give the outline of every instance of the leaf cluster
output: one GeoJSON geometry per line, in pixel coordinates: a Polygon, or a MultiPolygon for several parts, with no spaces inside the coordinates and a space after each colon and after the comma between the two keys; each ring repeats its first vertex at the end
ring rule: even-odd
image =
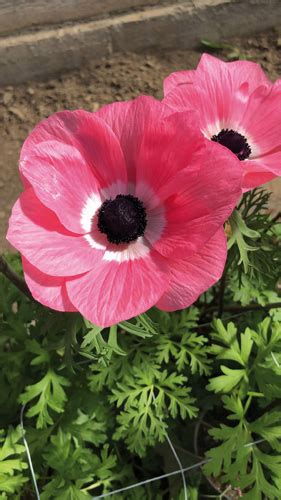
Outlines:
{"type": "MultiPolygon", "coordinates": [[[[63,314],[48,310],[26,298],[1,275],[0,282],[0,430],[0,499],[31,499],[33,488],[22,439],[24,434],[28,444],[42,500],[77,500],[90,498],[179,469],[174,457],[175,449],[184,467],[194,466],[205,457],[208,461],[203,469],[198,467],[189,472],[186,478],[189,497],[194,500],[208,496],[221,499],[226,496],[256,500],[280,498],[281,484],[281,411],[281,309],[268,309],[268,304],[280,301],[276,284],[280,276],[280,226],[267,215],[268,194],[259,189],[245,195],[226,228],[229,238],[229,255],[223,279],[200,297],[195,305],[183,311],[168,313],[153,309],[140,316],[105,329],[93,325],[75,313],[63,314]],[[18,426],[22,409],[24,416],[24,431],[18,426]],[[258,307],[253,312],[243,309],[250,304],[258,307]]],[[[152,500],[164,498],[184,500],[181,474],[144,484],[140,487],[112,495],[117,499],[152,500]]],[[[19,256],[10,255],[8,259],[13,267],[21,273],[19,256]]]]}
{"type": "Polygon", "coordinates": [[[204,470],[207,475],[219,476],[222,482],[228,483],[245,491],[243,498],[254,500],[262,499],[264,494],[267,498],[278,498],[280,488],[281,442],[281,400],[280,396],[281,368],[279,361],[281,346],[281,324],[273,322],[268,316],[258,326],[256,331],[249,328],[239,334],[236,326],[232,323],[228,323],[226,328],[219,319],[214,322],[212,353],[215,356],[218,374],[210,379],[207,389],[221,395],[226,421],[231,421],[231,425],[223,423],[209,431],[215,442],[221,442],[205,454],[211,459],[205,466],[204,470]]]}

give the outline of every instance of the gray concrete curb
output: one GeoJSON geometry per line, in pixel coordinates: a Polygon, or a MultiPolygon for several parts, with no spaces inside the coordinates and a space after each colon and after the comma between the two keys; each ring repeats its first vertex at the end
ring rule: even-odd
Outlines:
{"type": "Polygon", "coordinates": [[[56,73],[78,67],[90,60],[97,60],[106,55],[119,51],[139,51],[151,48],[191,48],[196,46],[203,37],[216,41],[236,35],[245,35],[274,27],[281,22],[281,0],[188,0],[175,4],[158,6],[105,19],[93,20],[33,31],[21,34],[0,38],[0,84],[13,84],[36,78],[43,78],[56,73]]]}

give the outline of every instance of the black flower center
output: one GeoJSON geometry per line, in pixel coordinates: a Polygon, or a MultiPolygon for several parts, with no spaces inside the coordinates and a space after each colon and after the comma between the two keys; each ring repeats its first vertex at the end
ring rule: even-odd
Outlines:
{"type": "Polygon", "coordinates": [[[251,153],[251,149],[245,137],[239,133],[233,130],[226,129],[222,129],[217,135],[213,135],[211,140],[219,143],[231,150],[238,158],[240,160],[244,160],[249,157],[251,153]]]}
{"type": "Polygon", "coordinates": [[[142,202],[137,198],[131,195],[126,195],[118,194],[115,199],[108,199],[103,202],[98,213],[98,227],[101,233],[106,234],[108,241],[115,244],[128,243],[137,239],[138,237],[143,235],[147,224],[146,211],[142,202]]]}

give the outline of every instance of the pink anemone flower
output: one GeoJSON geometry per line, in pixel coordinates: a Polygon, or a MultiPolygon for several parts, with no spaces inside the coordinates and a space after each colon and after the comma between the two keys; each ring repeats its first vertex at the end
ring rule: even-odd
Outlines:
{"type": "Polygon", "coordinates": [[[96,325],[106,326],[134,317],[154,306],[167,311],[188,307],[204,291],[221,277],[226,257],[226,244],[222,224],[230,214],[241,192],[242,172],[239,161],[214,143],[206,143],[199,130],[194,112],[172,113],[160,102],[150,97],[141,97],[130,102],[117,103],[106,106],[96,113],[79,110],[56,113],[39,124],[31,133],[23,145],[20,158],[20,170],[25,189],[13,208],[7,238],[22,254],[25,279],[35,299],[54,309],[64,311],[78,311],[96,325]]]}
{"type": "Polygon", "coordinates": [[[175,72],[166,78],[164,82],[164,102],[174,110],[196,109],[199,113],[201,131],[205,137],[226,147],[239,158],[244,170],[244,176],[243,187],[244,191],[258,186],[276,177],[281,175],[281,141],[280,137],[281,121],[281,87],[278,81],[274,84],[270,82],[258,64],[246,61],[239,61],[226,63],[210,55],[203,54],[196,70],[175,72]]]}

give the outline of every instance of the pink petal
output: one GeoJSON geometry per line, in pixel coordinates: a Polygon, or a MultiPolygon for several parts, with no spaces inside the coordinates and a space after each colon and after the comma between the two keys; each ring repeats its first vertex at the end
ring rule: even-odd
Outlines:
{"type": "Polygon", "coordinates": [[[196,109],[200,115],[200,122],[201,128],[205,135],[210,138],[217,133],[223,128],[229,128],[239,131],[239,127],[243,127],[243,117],[248,108],[248,100],[257,87],[270,88],[272,85],[258,64],[245,61],[238,61],[231,63],[226,63],[214,57],[207,54],[203,54],[193,77],[193,85],[179,85],[164,98],[164,103],[175,110],[186,109],[196,109]]]}
{"type": "Polygon", "coordinates": [[[12,213],[9,223],[9,228],[7,236],[8,241],[34,266],[44,273],[56,276],[72,276],[83,273],[94,267],[94,261],[101,259],[104,252],[92,248],[83,236],[78,236],[71,233],[64,228],[59,221],[54,213],[43,205],[38,199],[30,187],[23,193],[15,204],[12,213]]]}
{"type": "Polygon", "coordinates": [[[210,56],[207,54],[203,54],[198,65],[194,82],[196,88],[202,90],[203,94],[200,98],[202,102],[200,108],[200,114],[203,113],[202,119],[207,126],[208,120],[213,123],[217,121],[223,122],[227,120],[231,111],[231,99],[234,88],[233,82],[227,64],[214,57],[210,56]]]}
{"type": "MultiPolygon", "coordinates": [[[[235,87],[237,88],[242,84],[240,83],[248,82],[249,86],[249,91],[252,92],[257,86],[271,84],[271,82],[265,73],[260,65],[251,61],[244,61],[235,61],[226,63],[229,71],[232,77],[233,82],[235,87]]],[[[205,55],[205,57],[211,58],[212,56],[205,55]]]]}
{"type": "Polygon", "coordinates": [[[164,98],[164,103],[173,110],[194,109],[199,111],[201,129],[205,136],[210,139],[224,128],[235,130],[245,136],[251,148],[252,152],[249,160],[241,162],[245,175],[243,186],[243,190],[258,186],[281,174],[280,157],[281,145],[280,138],[281,116],[280,83],[276,82],[274,86],[268,79],[259,65],[245,61],[239,61],[231,63],[226,63],[204,53],[193,77],[193,84],[180,84],[164,98]]]}
{"type": "Polygon", "coordinates": [[[268,88],[264,86],[257,88],[250,96],[246,93],[243,100],[242,89],[233,96],[232,107],[228,110],[230,115],[222,120],[218,113],[217,107],[213,103],[212,97],[206,94],[205,89],[185,85],[178,88],[166,97],[165,103],[173,109],[187,109],[194,105],[200,112],[200,125],[205,135],[210,138],[224,128],[236,130],[246,136],[253,152],[249,159],[241,162],[241,166],[245,173],[243,184],[244,191],[258,186],[281,174],[281,144],[280,140],[281,116],[280,102],[276,94],[270,93],[268,98],[268,88]]]}
{"type": "Polygon", "coordinates": [[[80,312],[89,320],[95,324],[101,326],[109,326],[124,320],[127,320],[151,308],[159,299],[168,285],[169,279],[168,270],[163,259],[153,254],[149,254],[143,258],[125,261],[120,263],[115,260],[98,262],[92,271],[83,276],[72,281],[67,282],[67,290],[71,301],[80,312]]]}
{"type": "Polygon", "coordinates": [[[92,168],[88,165],[78,149],[73,146],[61,143],[55,140],[49,140],[38,144],[33,147],[29,155],[26,155],[24,160],[21,160],[21,170],[33,187],[37,196],[44,205],[52,209],[66,228],[71,231],[80,234],[86,233],[81,224],[81,213],[89,198],[97,197],[100,200],[98,192],[99,187],[93,172],[92,168]]]}
{"type": "Polygon", "coordinates": [[[37,195],[44,204],[56,212],[62,222],[71,230],[79,233],[83,232],[79,221],[82,207],[86,199],[98,190],[99,186],[106,187],[116,182],[127,183],[126,168],[122,151],[119,143],[115,135],[105,122],[93,114],[82,110],[57,113],[39,123],[24,143],[21,153],[20,162],[20,169],[22,174],[33,186],[37,195]]]}
{"type": "Polygon", "coordinates": [[[113,131],[119,140],[126,159],[129,181],[135,182],[135,176],[136,164],[142,142],[144,131],[146,130],[149,120],[157,116],[160,120],[163,113],[166,108],[157,100],[148,96],[140,96],[139,98],[125,102],[117,102],[104,106],[96,112],[97,116],[104,120],[113,131]]]}
{"type": "MultiPolygon", "coordinates": [[[[142,96],[129,102],[117,103],[103,107],[97,113],[100,118],[106,121],[118,138],[122,147],[127,164],[129,180],[136,185],[134,194],[145,202],[148,207],[159,203],[156,192],[169,180],[182,169],[190,165],[195,156],[199,154],[204,147],[204,142],[198,126],[198,118],[196,112],[171,113],[170,109],[157,100],[147,96],[142,96]]],[[[193,163],[197,169],[197,164],[193,163]]]]}
{"type": "Polygon", "coordinates": [[[247,173],[244,178],[243,187],[243,192],[245,192],[251,190],[256,187],[262,186],[276,177],[275,175],[269,172],[255,172],[251,173],[247,173]]]}
{"type": "Polygon", "coordinates": [[[208,77],[211,81],[216,82],[223,81],[228,73],[231,78],[231,85],[233,89],[237,89],[245,82],[249,82],[249,91],[252,92],[256,87],[264,84],[267,85],[270,81],[262,69],[260,65],[251,61],[243,61],[225,62],[215,57],[205,53],[202,55],[196,70],[196,78],[200,78],[202,81],[208,77]]]}
{"type": "Polygon", "coordinates": [[[203,81],[207,78],[214,76],[215,79],[217,75],[225,74],[227,72],[231,75],[233,89],[238,89],[246,81],[249,85],[249,91],[252,92],[257,86],[270,83],[270,81],[265,74],[260,65],[253,62],[245,61],[237,61],[226,63],[219,59],[208,54],[203,54],[198,65],[196,70],[182,71],[171,73],[164,81],[164,96],[166,96],[177,87],[184,84],[198,83],[199,78],[203,81]]]}
{"type": "Polygon", "coordinates": [[[183,84],[192,83],[193,83],[196,74],[196,70],[192,70],[186,71],[180,71],[171,73],[168,77],[165,78],[163,85],[164,92],[164,96],[165,96],[172,91],[177,87],[183,84]]]}
{"type": "Polygon", "coordinates": [[[210,138],[217,133],[223,128],[230,111],[230,107],[223,90],[222,92],[225,96],[225,106],[221,96],[219,104],[213,94],[210,97],[208,90],[204,86],[186,85],[182,85],[177,87],[164,98],[163,102],[174,111],[192,110],[196,110],[200,119],[200,128],[204,135],[210,138]]]}
{"type": "MultiPolygon", "coordinates": [[[[249,98],[247,109],[241,122],[241,125],[250,139],[250,144],[252,140],[255,146],[253,153],[250,158],[253,159],[258,158],[268,153],[274,152],[277,148],[281,151],[280,127],[281,129],[281,94],[279,89],[271,85],[257,88],[251,95],[249,98]]],[[[281,168],[279,163],[279,167],[277,175],[281,175],[281,168]]]]}
{"type": "Polygon", "coordinates": [[[22,260],[25,280],[33,296],[37,301],[46,306],[59,311],[66,311],[70,312],[77,311],[76,309],[70,301],[65,287],[66,278],[50,276],[43,273],[33,266],[24,258],[22,260]]]}
{"type": "Polygon", "coordinates": [[[167,184],[160,194],[164,199],[164,191],[177,193],[173,196],[168,197],[165,203],[165,211],[166,225],[160,237],[155,243],[152,239],[153,235],[146,231],[145,236],[156,250],[164,256],[171,255],[182,258],[200,250],[209,239],[215,234],[232,212],[242,193],[241,187],[243,172],[240,161],[228,150],[211,141],[206,141],[207,146],[205,154],[200,160],[201,169],[191,171],[187,169],[176,176],[171,182],[173,188],[167,184]]]}
{"type": "Polygon", "coordinates": [[[273,154],[264,156],[255,160],[248,160],[243,163],[243,167],[245,164],[245,171],[243,183],[243,192],[247,191],[264,184],[275,178],[278,174],[281,175],[281,153],[280,152],[273,154]]]}
{"type": "Polygon", "coordinates": [[[167,184],[174,176],[187,167],[190,171],[194,168],[200,168],[200,164],[194,160],[205,150],[205,142],[199,129],[197,115],[193,112],[185,111],[187,112],[173,113],[168,116],[164,117],[161,121],[155,117],[151,118],[144,133],[142,142],[137,162],[137,176],[136,195],[143,185],[148,186],[157,194],[159,190],[167,184]]]}
{"type": "Polygon", "coordinates": [[[134,114],[132,112],[133,101],[128,101],[124,102],[115,102],[102,107],[94,114],[103,120],[112,130],[118,139],[122,148],[123,152],[126,152],[126,158],[128,173],[128,178],[130,181],[134,181],[134,166],[135,158],[137,154],[141,138],[138,136],[134,138],[131,123],[135,119],[130,115],[134,114]]]}
{"type": "Polygon", "coordinates": [[[174,260],[170,259],[169,263],[171,275],[171,280],[168,288],[156,305],[159,309],[167,311],[172,311],[185,308],[189,306],[196,301],[199,296],[219,280],[223,272],[227,254],[226,243],[226,239],[223,228],[219,230],[198,253],[194,253],[189,259],[183,260],[174,260]]]}
{"type": "Polygon", "coordinates": [[[167,114],[171,114],[169,109],[156,99],[148,96],[141,96],[131,101],[127,102],[114,103],[103,107],[96,114],[106,122],[116,135],[120,143],[126,159],[129,180],[134,183],[136,179],[136,171],[140,164],[139,157],[143,144],[144,138],[151,137],[157,130],[159,137],[166,127],[161,123],[167,114]]]}

